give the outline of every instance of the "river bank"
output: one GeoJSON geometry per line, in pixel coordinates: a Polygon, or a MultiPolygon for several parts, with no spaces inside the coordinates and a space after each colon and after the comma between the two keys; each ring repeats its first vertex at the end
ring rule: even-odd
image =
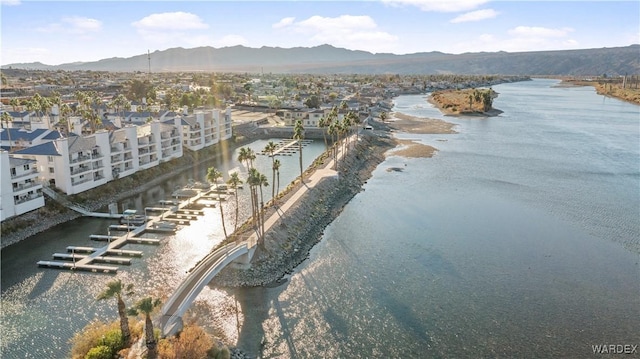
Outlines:
{"type": "MultiPolygon", "coordinates": [[[[362,186],[371,175],[372,171],[383,161],[385,152],[397,145],[396,140],[386,134],[374,133],[363,133],[355,145],[338,165],[338,178],[326,178],[309,190],[286,213],[282,213],[279,221],[265,235],[264,243],[258,246],[250,267],[246,269],[228,266],[214,278],[212,285],[223,288],[267,286],[280,281],[308,257],[309,252],[320,239],[324,230],[340,213],[344,207],[356,194],[362,190],[362,186]]],[[[305,184],[298,181],[289,188],[284,196],[278,198],[277,203],[284,202],[305,184]]],[[[278,211],[277,204],[268,207],[265,214],[267,218],[278,211]]],[[[381,131],[375,132],[386,132],[390,129],[385,124],[375,124],[381,131]]],[[[325,153],[324,157],[316,161],[319,166],[329,159],[325,153]]]]}

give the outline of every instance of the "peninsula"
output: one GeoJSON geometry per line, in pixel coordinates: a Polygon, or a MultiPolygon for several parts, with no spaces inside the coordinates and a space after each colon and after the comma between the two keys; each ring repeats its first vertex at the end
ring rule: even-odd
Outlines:
{"type": "Polygon", "coordinates": [[[438,109],[446,115],[455,116],[496,116],[503,112],[492,107],[493,101],[498,95],[492,88],[484,89],[467,88],[459,90],[446,90],[433,92],[429,97],[428,101],[438,107],[438,109]]]}

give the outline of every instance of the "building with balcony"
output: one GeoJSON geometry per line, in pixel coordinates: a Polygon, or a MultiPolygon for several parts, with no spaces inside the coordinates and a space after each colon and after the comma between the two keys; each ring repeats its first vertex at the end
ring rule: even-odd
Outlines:
{"type": "Polygon", "coordinates": [[[12,156],[6,151],[0,150],[0,220],[4,221],[5,219],[23,214],[34,210],[44,206],[44,197],[42,191],[42,185],[38,180],[39,175],[37,170],[36,161],[29,159],[16,158],[12,156]]]}

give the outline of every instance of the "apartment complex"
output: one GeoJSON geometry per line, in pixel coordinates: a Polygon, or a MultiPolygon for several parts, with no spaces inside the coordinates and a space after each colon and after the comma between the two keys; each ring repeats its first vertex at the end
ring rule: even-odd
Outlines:
{"type": "Polygon", "coordinates": [[[100,186],[112,180],[125,177],[160,164],[183,156],[183,148],[195,151],[214,145],[232,137],[232,123],[230,108],[223,111],[217,110],[202,110],[186,116],[177,115],[165,117],[163,121],[156,119],[140,125],[125,125],[121,128],[109,131],[101,130],[86,136],[70,133],[68,137],[63,137],[56,131],[38,129],[33,131],[11,128],[1,129],[3,148],[11,148],[13,152],[2,151],[2,220],[33,210],[44,205],[41,189],[43,185],[55,187],[69,195],[80,193],[100,186]]]}

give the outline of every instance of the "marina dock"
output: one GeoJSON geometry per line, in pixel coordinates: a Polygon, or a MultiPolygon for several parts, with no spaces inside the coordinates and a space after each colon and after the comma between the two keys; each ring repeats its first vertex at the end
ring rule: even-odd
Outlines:
{"type": "MultiPolygon", "coordinates": [[[[105,246],[95,247],[67,246],[67,253],[53,253],[53,260],[45,260],[37,262],[38,267],[84,271],[96,273],[117,273],[118,267],[99,263],[126,265],[130,265],[132,259],[123,257],[142,257],[142,251],[120,249],[127,244],[138,244],[159,245],[161,240],[152,238],[144,238],[140,236],[145,232],[154,233],[172,233],[176,231],[177,224],[187,225],[204,215],[204,210],[191,208],[198,200],[220,195],[209,189],[195,190],[189,189],[191,196],[181,201],[166,200],[160,201],[160,205],[168,207],[145,207],[145,221],[140,225],[109,225],[108,230],[109,235],[95,234],[90,235],[90,240],[108,242],[105,246]],[[147,212],[153,212],[155,215],[147,216],[147,212]],[[112,230],[121,234],[112,235],[112,230]]],[[[116,216],[118,219],[125,215],[134,216],[136,211],[125,211],[123,215],[116,216]]]]}

